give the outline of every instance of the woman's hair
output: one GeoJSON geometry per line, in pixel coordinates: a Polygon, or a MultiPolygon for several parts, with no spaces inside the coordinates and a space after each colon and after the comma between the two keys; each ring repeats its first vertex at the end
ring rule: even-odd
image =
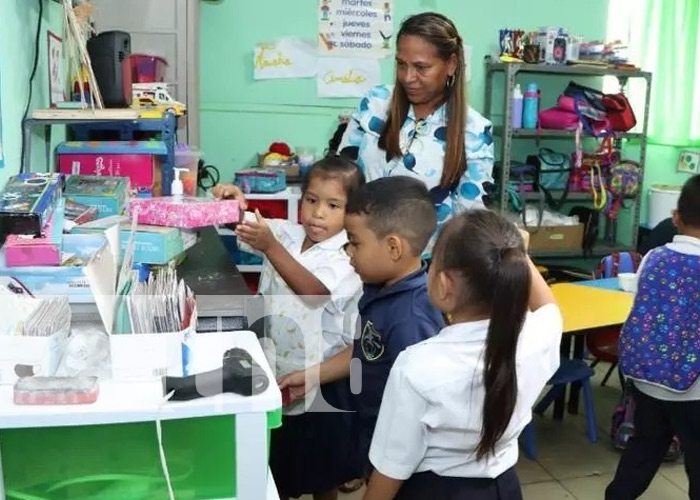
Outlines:
{"type": "Polygon", "coordinates": [[[337,179],[341,181],[348,200],[355,191],[365,184],[365,178],[363,173],[359,167],[353,162],[341,156],[326,156],[326,157],[314,163],[302,180],[302,193],[306,193],[313,178],[320,178],[324,180],[331,179],[337,179]]]}
{"type": "MultiPolygon", "coordinates": [[[[441,14],[427,12],[408,17],[402,24],[397,36],[397,47],[402,36],[406,35],[417,36],[432,44],[442,59],[448,61],[452,55],[456,56],[457,64],[453,79],[445,88],[447,130],[446,135],[446,144],[442,174],[440,185],[446,189],[459,180],[466,168],[465,133],[467,110],[467,101],[464,52],[462,39],[452,21],[441,14]]],[[[398,80],[397,76],[386,123],[379,139],[379,146],[386,151],[388,158],[402,157],[402,152],[399,143],[399,132],[407,116],[410,103],[405,91],[398,80]]]]}
{"type": "Polygon", "coordinates": [[[437,240],[433,254],[433,263],[438,271],[453,272],[459,285],[458,308],[473,309],[490,317],[484,359],[484,383],[486,394],[484,402],[481,438],[477,450],[478,460],[494,452],[496,444],[503,435],[511,419],[517,399],[516,351],[519,336],[528,309],[530,285],[531,280],[528,259],[522,238],[515,226],[495,213],[484,210],[476,210],[462,213],[447,224],[437,240]]]}

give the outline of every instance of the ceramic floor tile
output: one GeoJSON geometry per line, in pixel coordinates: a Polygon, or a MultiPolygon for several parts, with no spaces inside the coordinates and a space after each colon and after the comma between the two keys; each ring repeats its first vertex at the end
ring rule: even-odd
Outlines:
{"type": "MultiPolygon", "coordinates": [[[[601,500],[604,496],[605,489],[614,476],[606,474],[604,475],[572,479],[562,481],[563,486],[569,491],[579,500],[601,500]]],[[[638,500],[687,500],[687,494],[664,477],[658,474],[646,492],[638,500]]]]}
{"type": "Polygon", "coordinates": [[[660,474],[682,490],[686,492],[688,491],[688,478],[683,463],[682,458],[679,461],[673,464],[664,464],[659,471],[660,474]]]}
{"type": "Polygon", "coordinates": [[[516,468],[519,479],[522,485],[549,481],[553,481],[554,479],[544,468],[535,461],[532,461],[522,456],[521,457],[516,468]]]}
{"type": "Polygon", "coordinates": [[[593,444],[589,442],[581,426],[582,417],[567,415],[563,421],[555,421],[548,417],[540,417],[536,418],[537,452],[537,462],[550,474],[557,480],[590,476],[594,474],[612,474],[616,469],[619,459],[619,455],[609,444],[604,435],[600,435],[598,443],[593,444]]]}
{"type": "Polygon", "coordinates": [[[554,481],[548,482],[525,485],[522,488],[524,500],[577,500],[574,496],[569,493],[562,485],[557,482],[554,481]]]}

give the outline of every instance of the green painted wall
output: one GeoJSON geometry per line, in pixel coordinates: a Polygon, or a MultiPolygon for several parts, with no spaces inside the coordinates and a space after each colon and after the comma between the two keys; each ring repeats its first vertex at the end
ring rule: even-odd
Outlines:
{"type": "MultiPolygon", "coordinates": [[[[28,96],[29,82],[34,56],[34,46],[39,9],[37,0],[0,0],[0,101],[2,125],[2,138],[5,156],[5,166],[0,171],[0,186],[4,185],[8,177],[19,171],[21,154],[21,123],[28,96]]],[[[44,4],[44,12],[42,22],[42,32],[39,39],[39,62],[33,86],[32,108],[48,107],[47,36],[45,29],[49,28],[61,37],[63,13],[60,4],[47,0],[42,0],[44,4]]],[[[35,171],[45,167],[43,162],[44,154],[43,137],[34,134],[33,149],[33,163],[35,171]]],[[[60,139],[62,132],[58,126],[54,134],[56,141],[60,139]]]]}
{"type": "MultiPolygon", "coordinates": [[[[222,169],[222,181],[230,181],[234,170],[254,164],[256,152],[265,150],[271,141],[285,140],[292,146],[314,146],[321,153],[337,124],[336,118],[339,113],[352,110],[359,101],[354,99],[320,99],[316,97],[316,79],[253,81],[252,57],[254,44],[284,36],[301,36],[316,40],[318,0],[271,0],[265,3],[234,0],[201,1],[200,83],[201,87],[201,145],[207,160],[222,169]]],[[[468,2],[464,0],[395,0],[397,22],[409,14],[430,10],[442,12],[453,19],[467,44],[473,47],[470,99],[476,110],[483,110],[484,82],[483,57],[498,50],[498,29],[505,27],[532,29],[545,25],[563,25],[588,39],[601,39],[605,37],[608,0],[587,0],[584,10],[575,0],[539,0],[532,2],[517,0],[492,0],[488,2],[468,2]]],[[[383,82],[391,83],[393,74],[393,60],[385,60],[382,69],[383,82]]]]}

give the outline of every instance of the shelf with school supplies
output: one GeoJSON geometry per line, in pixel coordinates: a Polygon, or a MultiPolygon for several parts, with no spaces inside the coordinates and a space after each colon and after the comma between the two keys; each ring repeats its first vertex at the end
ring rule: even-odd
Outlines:
{"type": "MultiPolygon", "coordinates": [[[[527,83],[536,82],[539,77],[561,78],[562,90],[572,77],[613,77],[617,79],[623,92],[631,79],[643,80],[646,84],[643,110],[636,110],[638,128],[625,133],[615,133],[613,137],[614,148],[621,151],[626,140],[632,140],[639,145],[638,155],[635,159],[639,165],[638,185],[643,187],[645,166],[652,74],[642,70],[580,64],[572,65],[559,65],[504,63],[487,56],[485,60],[486,77],[484,114],[494,122],[493,135],[500,138],[496,154],[498,160],[494,177],[496,181],[495,190],[498,209],[504,214],[509,208],[509,190],[503,188],[511,181],[510,168],[513,161],[514,140],[518,140],[518,149],[522,148],[527,140],[537,143],[541,140],[571,141],[572,147],[578,133],[573,130],[526,129],[513,127],[514,99],[516,84],[524,84],[523,76],[527,77],[527,83]],[[495,109],[494,97],[496,93],[502,97],[502,105],[495,109]],[[495,79],[496,74],[503,74],[505,78],[495,79]]],[[[632,217],[625,217],[624,237],[618,234],[618,219],[613,211],[612,216],[606,218],[605,230],[600,230],[611,243],[594,246],[593,253],[603,254],[612,253],[622,248],[629,251],[638,236],[641,209],[640,196],[636,195],[629,211],[632,217]],[[632,244],[622,244],[620,239],[629,240],[632,244]]],[[[582,257],[583,250],[546,250],[537,255],[544,257],[582,257]]],[[[592,204],[594,200],[593,194],[570,192],[566,201],[575,201],[585,205],[592,204]]],[[[583,148],[589,147],[594,137],[583,133],[583,148]]],[[[525,201],[539,201],[539,194],[524,194],[525,201]]],[[[562,192],[552,194],[555,201],[561,199],[562,192]]]]}
{"type": "Polygon", "coordinates": [[[575,76],[613,76],[619,78],[646,78],[651,79],[651,73],[636,69],[619,69],[612,66],[604,66],[579,64],[567,65],[557,65],[493,62],[488,55],[486,59],[491,71],[508,71],[528,73],[553,74],[575,76]]]}
{"type": "Polygon", "coordinates": [[[172,113],[164,113],[160,118],[140,118],[138,111],[126,107],[126,109],[81,110],[63,109],[40,109],[33,112],[31,117],[23,120],[23,152],[20,172],[45,171],[51,169],[53,155],[51,138],[53,126],[61,125],[69,127],[76,141],[90,141],[92,131],[108,131],[118,134],[120,141],[133,141],[136,133],[146,132],[160,134],[167,151],[163,165],[163,194],[168,195],[173,177],[173,169],[175,165],[175,154],[177,123],[177,117],[172,113]],[[45,159],[39,163],[43,168],[32,169],[32,129],[44,126],[45,159]]]}
{"type": "Polygon", "coordinates": [[[599,240],[586,255],[582,249],[543,250],[533,250],[529,252],[532,257],[537,258],[571,258],[594,257],[601,257],[618,252],[628,252],[635,251],[635,246],[619,245],[611,245],[599,240]]]}
{"type": "MultiPolygon", "coordinates": [[[[508,132],[512,138],[533,139],[574,139],[577,131],[569,130],[526,129],[514,129],[509,127],[505,128],[502,126],[495,126],[493,130],[493,134],[498,137],[503,137],[508,132]]],[[[631,132],[622,133],[616,134],[616,138],[623,139],[640,139],[644,138],[644,134],[631,132]]],[[[585,134],[581,137],[594,139],[594,137],[585,134]]]]}

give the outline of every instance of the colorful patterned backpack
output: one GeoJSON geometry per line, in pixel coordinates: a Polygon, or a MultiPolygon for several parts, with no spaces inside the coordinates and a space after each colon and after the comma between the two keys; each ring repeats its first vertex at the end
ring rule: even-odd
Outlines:
{"type": "Polygon", "coordinates": [[[700,293],[700,258],[674,251],[665,246],[649,252],[641,274],[633,308],[623,327],[619,344],[620,366],[627,377],[659,385],[672,391],[683,392],[691,388],[700,377],[700,293]]]}
{"type": "MultiPolygon", "coordinates": [[[[612,444],[616,449],[621,450],[625,449],[630,438],[634,436],[635,431],[634,418],[635,404],[631,382],[628,382],[625,386],[620,404],[616,408],[612,416],[611,435],[610,435],[612,444]]],[[[675,435],[664,457],[664,461],[676,461],[682,455],[680,440],[675,435]]]]}
{"type": "Polygon", "coordinates": [[[608,189],[610,193],[610,203],[606,214],[611,218],[616,218],[620,207],[625,205],[623,205],[625,199],[636,197],[640,190],[641,180],[641,169],[639,163],[627,160],[623,160],[612,165],[609,171],[608,185],[608,189]]]}

